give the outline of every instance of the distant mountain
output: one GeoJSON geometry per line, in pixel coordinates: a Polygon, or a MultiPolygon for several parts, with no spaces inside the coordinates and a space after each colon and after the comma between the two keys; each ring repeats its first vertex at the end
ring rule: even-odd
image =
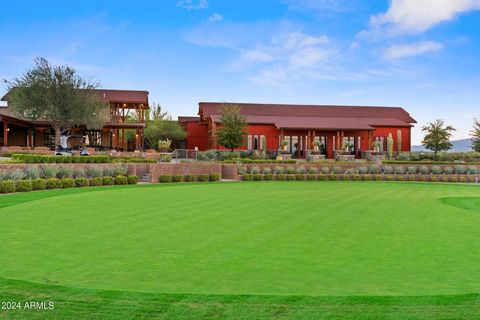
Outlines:
{"type": "MultiPolygon", "coordinates": [[[[471,140],[469,139],[463,139],[459,140],[455,140],[450,142],[453,144],[452,149],[449,150],[449,152],[468,152],[473,151],[471,147],[471,140]]],[[[413,145],[411,149],[411,150],[415,152],[428,151],[423,146],[413,145]]]]}

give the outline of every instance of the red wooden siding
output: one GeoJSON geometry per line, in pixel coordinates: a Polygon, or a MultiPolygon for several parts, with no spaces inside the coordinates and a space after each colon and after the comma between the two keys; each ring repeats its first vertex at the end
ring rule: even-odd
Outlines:
{"type": "MultiPolygon", "coordinates": [[[[373,137],[387,137],[389,133],[391,133],[394,141],[394,143],[393,149],[396,153],[398,151],[397,142],[397,131],[401,129],[402,137],[402,152],[409,152],[411,149],[411,134],[410,136],[411,128],[409,127],[401,127],[403,128],[395,127],[377,127],[374,132],[373,137]]],[[[373,138],[372,141],[373,143],[373,138]]]]}
{"type": "Polygon", "coordinates": [[[187,138],[186,136],[187,144],[187,149],[195,149],[196,146],[200,151],[208,150],[209,137],[208,128],[206,125],[202,125],[198,122],[189,122],[186,124],[187,138]]]}

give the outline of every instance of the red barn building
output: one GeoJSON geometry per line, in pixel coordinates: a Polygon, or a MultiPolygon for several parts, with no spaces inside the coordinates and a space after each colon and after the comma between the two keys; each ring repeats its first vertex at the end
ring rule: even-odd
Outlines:
{"type": "MultiPolygon", "coordinates": [[[[300,158],[305,156],[307,150],[313,149],[313,142],[317,140],[322,141],[324,148],[324,152],[327,158],[332,158],[335,150],[340,150],[348,143],[353,154],[360,158],[363,151],[373,150],[374,141],[378,141],[380,151],[386,151],[386,142],[388,134],[392,134],[394,141],[394,151],[410,152],[411,140],[411,128],[416,121],[403,108],[397,107],[341,106],[311,105],[263,104],[239,103],[242,112],[247,118],[247,139],[246,144],[238,150],[278,150],[281,142],[286,139],[289,143],[287,147],[291,154],[300,158]],[[397,150],[398,130],[401,134],[401,150],[397,150]]],[[[199,102],[199,108],[198,117],[178,117],[179,123],[187,130],[186,148],[203,150],[214,149],[225,149],[215,142],[215,131],[220,125],[220,109],[224,103],[210,102],[199,102]]]]}

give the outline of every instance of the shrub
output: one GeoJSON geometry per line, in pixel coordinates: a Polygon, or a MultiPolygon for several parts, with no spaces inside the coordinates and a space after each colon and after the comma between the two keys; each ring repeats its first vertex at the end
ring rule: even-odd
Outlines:
{"type": "Polygon", "coordinates": [[[75,187],[75,183],[74,179],[68,177],[66,178],[62,178],[61,180],[61,184],[62,188],[70,188],[75,187]]]}
{"type": "Polygon", "coordinates": [[[307,180],[311,181],[316,180],[317,180],[317,175],[313,174],[309,174],[308,176],[307,174],[307,180]]]}
{"type": "Polygon", "coordinates": [[[0,193],[12,193],[16,191],[16,186],[14,181],[10,180],[2,180],[4,181],[0,182],[0,193]]]}
{"type": "Polygon", "coordinates": [[[433,174],[439,174],[443,173],[443,171],[441,167],[439,166],[433,166],[431,170],[433,174]]]}
{"type": "Polygon", "coordinates": [[[258,166],[254,166],[250,168],[250,173],[253,174],[259,174],[260,172],[260,168],[258,166]]]}
{"type": "Polygon", "coordinates": [[[67,178],[71,178],[72,176],[72,169],[68,167],[64,166],[62,166],[58,168],[57,173],[57,177],[60,179],[67,178]]]}
{"type": "Polygon", "coordinates": [[[385,166],[384,168],[383,166],[383,173],[386,174],[392,174],[394,171],[393,167],[389,166],[385,166]]]}
{"type": "Polygon", "coordinates": [[[468,166],[467,168],[467,172],[470,174],[476,174],[478,172],[478,168],[475,166],[468,166]]]}
{"type": "Polygon", "coordinates": [[[272,173],[272,169],[268,167],[267,167],[263,169],[263,174],[271,174],[272,173]]]}
{"type": "Polygon", "coordinates": [[[237,173],[241,175],[245,174],[247,171],[246,167],[242,166],[239,166],[237,169],[237,173]]]}
{"type": "Polygon", "coordinates": [[[450,182],[458,182],[458,178],[455,176],[451,176],[450,178],[450,182]]]}
{"type": "Polygon", "coordinates": [[[285,177],[287,181],[291,181],[295,180],[295,175],[291,174],[287,174],[285,177]]]}
{"type": "Polygon", "coordinates": [[[89,186],[89,182],[87,178],[81,177],[79,177],[75,179],[75,186],[78,187],[84,187],[89,186]]]}
{"type": "Polygon", "coordinates": [[[318,169],[315,167],[311,167],[308,169],[308,173],[311,175],[316,175],[318,173],[318,169]]]}
{"type": "Polygon", "coordinates": [[[295,179],[300,181],[301,180],[305,180],[305,178],[304,174],[296,174],[295,177],[295,179]]]}
{"type": "Polygon", "coordinates": [[[113,177],[109,176],[105,176],[103,177],[102,178],[102,184],[105,185],[112,185],[114,184],[114,180],[113,177]]]}
{"type": "Polygon", "coordinates": [[[422,166],[420,166],[419,171],[419,173],[424,174],[429,174],[430,172],[430,168],[428,166],[424,165],[422,166]]]}
{"type": "Polygon", "coordinates": [[[351,175],[356,174],[356,169],[354,168],[346,168],[345,171],[345,173],[351,175]]]}
{"type": "Polygon", "coordinates": [[[357,168],[357,172],[360,174],[365,174],[369,173],[369,168],[365,166],[361,166],[357,168]]]}
{"type": "Polygon", "coordinates": [[[391,175],[387,175],[386,177],[386,181],[393,181],[394,179],[395,178],[391,175]]]}
{"type": "Polygon", "coordinates": [[[19,169],[16,169],[8,173],[8,178],[11,180],[17,181],[19,180],[23,180],[25,177],[26,176],[23,170],[19,169]]]}
{"type": "Polygon", "coordinates": [[[393,172],[398,175],[405,174],[406,170],[404,166],[394,166],[393,168],[393,172]]]}
{"type": "Polygon", "coordinates": [[[83,168],[79,167],[75,167],[73,170],[73,175],[76,179],[81,178],[85,178],[86,176],[85,170],[83,168]]]}
{"type": "Polygon", "coordinates": [[[415,175],[409,175],[408,180],[411,181],[416,181],[417,180],[415,175]]]}
{"type": "Polygon", "coordinates": [[[364,175],[363,178],[364,181],[371,181],[372,180],[372,176],[370,175],[364,175]]]}
{"type": "Polygon", "coordinates": [[[318,177],[317,177],[319,181],[323,181],[328,179],[328,176],[321,174],[323,175],[318,175],[318,177]]]}
{"type": "Polygon", "coordinates": [[[370,166],[369,168],[369,172],[372,174],[377,174],[381,173],[381,168],[378,166],[370,166]]]}
{"type": "Polygon", "coordinates": [[[38,167],[36,166],[29,166],[24,169],[24,174],[25,178],[31,180],[38,179],[40,176],[40,171],[38,167]]]}
{"type": "Polygon", "coordinates": [[[321,167],[321,173],[324,174],[329,174],[330,172],[330,167],[326,166],[325,167],[321,167]]]}
{"type": "Polygon", "coordinates": [[[454,167],[454,170],[456,174],[463,174],[467,173],[467,167],[463,165],[458,165],[454,167]]]}
{"type": "Polygon", "coordinates": [[[127,180],[128,184],[137,184],[139,179],[138,176],[134,175],[129,175],[128,177],[127,175],[127,180]]]}
{"type": "Polygon", "coordinates": [[[284,174],[285,170],[284,167],[279,166],[275,166],[277,167],[274,167],[273,172],[276,174],[284,174]]]}
{"type": "Polygon", "coordinates": [[[405,179],[406,178],[402,175],[397,175],[396,178],[397,181],[404,181],[405,179]]]}
{"type": "Polygon", "coordinates": [[[200,182],[205,182],[209,181],[209,175],[207,174],[201,174],[197,176],[197,180],[200,182]]]}
{"type": "Polygon", "coordinates": [[[295,170],[295,173],[298,174],[305,174],[306,172],[306,171],[305,167],[301,166],[299,168],[298,166],[295,170]]]}
{"type": "Polygon", "coordinates": [[[221,180],[220,179],[220,175],[218,174],[210,174],[209,177],[209,181],[213,182],[221,180]]]}
{"type": "Polygon", "coordinates": [[[104,167],[102,175],[105,176],[111,176],[111,177],[115,176],[115,172],[113,168],[107,168],[109,167],[105,168],[104,167]]]}
{"type": "Polygon", "coordinates": [[[128,180],[126,176],[121,175],[114,177],[114,184],[117,185],[124,185],[128,184],[128,180]]]}
{"type": "Polygon", "coordinates": [[[281,181],[287,180],[286,179],[286,175],[282,173],[281,174],[277,174],[276,176],[276,180],[281,181]]]}
{"type": "Polygon", "coordinates": [[[410,174],[416,174],[417,172],[417,167],[413,166],[409,166],[407,169],[407,173],[410,174]]]}
{"type": "Polygon", "coordinates": [[[103,173],[101,169],[96,167],[89,167],[87,170],[87,175],[89,178],[93,178],[102,177],[103,173]]]}
{"type": "Polygon", "coordinates": [[[353,179],[351,180],[356,181],[361,181],[361,176],[357,174],[355,174],[354,176],[353,174],[353,179]]]}
{"type": "Polygon", "coordinates": [[[171,182],[182,182],[183,178],[183,176],[181,175],[172,175],[171,178],[171,182]]]}
{"type": "Polygon", "coordinates": [[[57,173],[57,168],[52,166],[42,166],[40,169],[40,176],[45,179],[48,179],[56,177],[57,173]]]}
{"type": "Polygon", "coordinates": [[[55,189],[60,188],[62,187],[62,183],[61,183],[60,179],[56,178],[50,178],[46,180],[46,188],[49,189],[55,189]]]}
{"type": "Polygon", "coordinates": [[[432,176],[430,180],[432,182],[438,182],[438,178],[436,176],[432,176]]]}
{"type": "Polygon", "coordinates": [[[185,175],[183,179],[185,183],[186,182],[193,182],[195,179],[194,175],[190,174],[186,174],[188,175],[185,175]]]}
{"type": "Polygon", "coordinates": [[[89,179],[89,185],[92,186],[102,186],[103,184],[103,178],[101,177],[97,177],[89,179]]]}
{"type": "Polygon", "coordinates": [[[384,179],[383,175],[378,174],[374,176],[375,181],[383,181],[383,177],[384,179]]]}
{"type": "Polygon", "coordinates": [[[128,172],[128,166],[123,164],[119,164],[121,165],[116,165],[113,170],[116,177],[117,176],[127,176],[128,172]]]}
{"type": "Polygon", "coordinates": [[[444,174],[451,174],[455,171],[454,170],[452,167],[446,166],[448,167],[444,167],[443,170],[444,174]]]}
{"type": "Polygon", "coordinates": [[[423,175],[419,177],[419,181],[424,182],[428,181],[428,177],[424,175],[423,175]]]}
{"type": "Polygon", "coordinates": [[[287,167],[286,169],[286,173],[289,174],[294,174],[295,172],[295,168],[293,167],[287,167]]]}
{"type": "Polygon", "coordinates": [[[46,180],[44,179],[39,178],[37,179],[32,180],[32,190],[42,190],[46,189],[46,180]]]}
{"type": "Polygon", "coordinates": [[[243,181],[252,181],[253,179],[253,175],[251,174],[244,174],[242,177],[243,181]]]}
{"type": "Polygon", "coordinates": [[[449,182],[449,177],[445,176],[443,177],[442,178],[442,182],[449,182]]]}
{"type": "Polygon", "coordinates": [[[264,180],[269,181],[273,180],[273,175],[271,174],[264,174],[264,180]]]}
{"type": "Polygon", "coordinates": [[[459,178],[459,182],[465,183],[466,181],[467,183],[467,178],[463,176],[459,178]]]}
{"type": "Polygon", "coordinates": [[[15,187],[17,192],[23,192],[32,191],[32,185],[31,180],[19,180],[15,181],[15,187]]]}
{"type": "Polygon", "coordinates": [[[160,175],[159,180],[160,183],[164,183],[171,182],[172,180],[172,176],[170,175],[160,175]]]}
{"type": "Polygon", "coordinates": [[[253,180],[256,181],[261,181],[263,177],[261,174],[254,174],[253,176],[253,180]]]}
{"type": "Polygon", "coordinates": [[[335,174],[340,174],[344,172],[343,168],[338,166],[334,166],[332,172],[335,174]]]}

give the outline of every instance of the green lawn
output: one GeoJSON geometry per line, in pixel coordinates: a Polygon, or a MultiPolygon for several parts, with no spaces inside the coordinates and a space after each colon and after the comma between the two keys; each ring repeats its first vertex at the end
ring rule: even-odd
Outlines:
{"type": "Polygon", "coordinates": [[[366,319],[381,317],[398,319],[437,318],[472,318],[479,315],[480,269],[480,190],[477,186],[409,183],[299,182],[187,184],[74,189],[0,196],[0,301],[52,300],[57,302],[55,311],[13,311],[0,313],[14,318],[28,313],[29,317],[107,317],[213,318],[252,319],[267,318],[316,319],[345,318],[358,319],[360,313],[366,319]]]}

